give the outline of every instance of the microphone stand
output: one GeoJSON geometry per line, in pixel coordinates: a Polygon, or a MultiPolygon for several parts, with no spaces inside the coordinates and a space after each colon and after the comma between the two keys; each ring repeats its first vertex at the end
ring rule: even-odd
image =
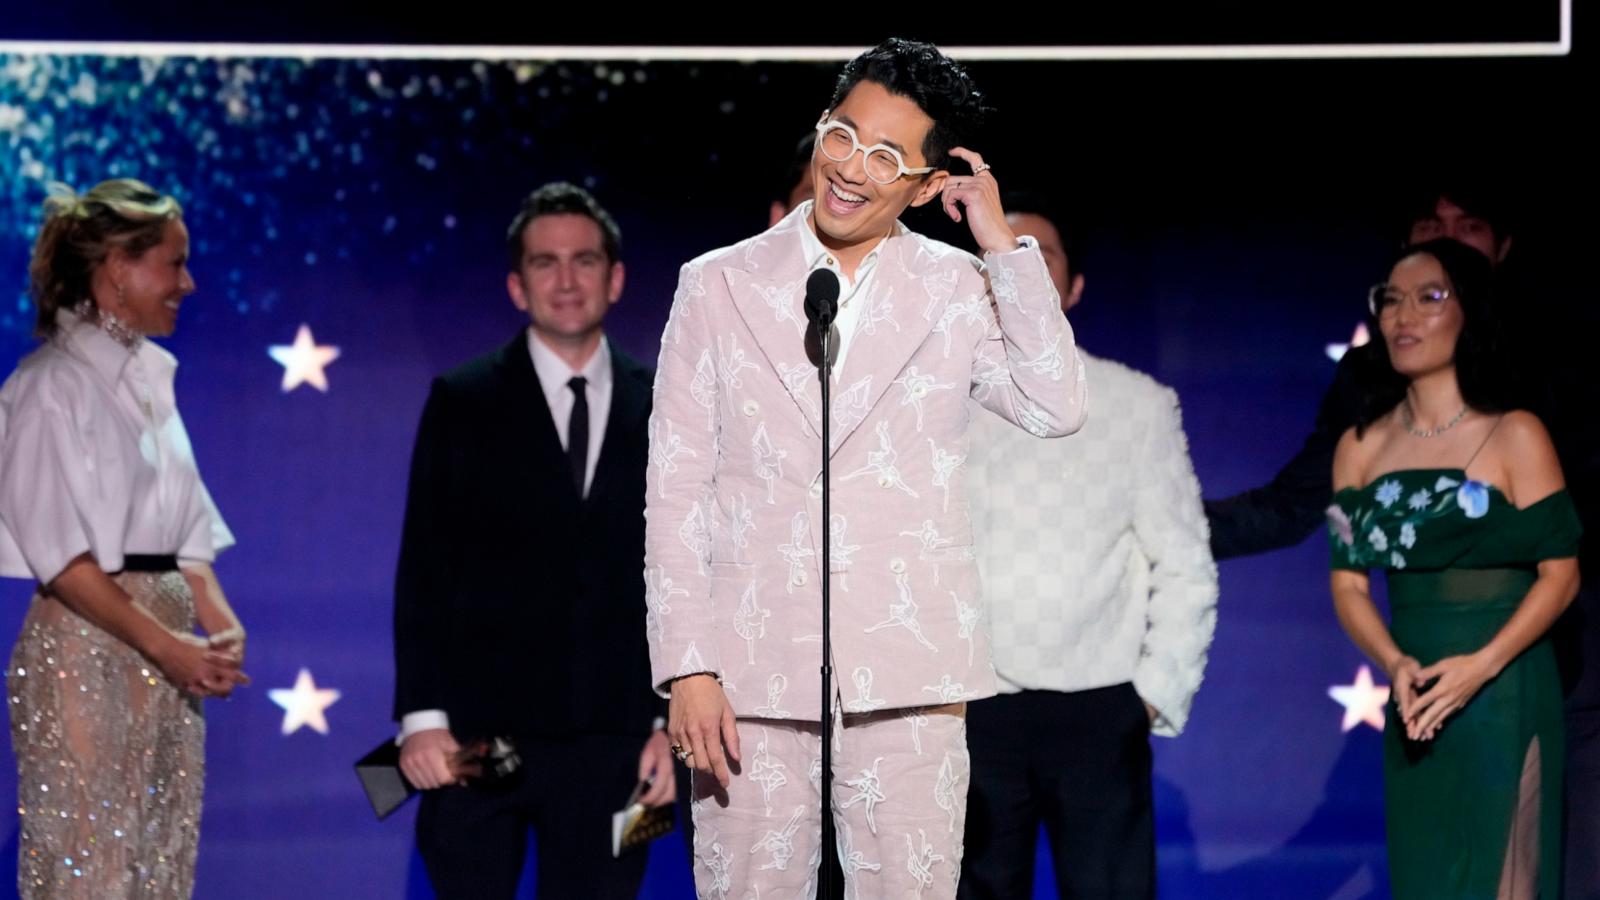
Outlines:
{"type": "Polygon", "coordinates": [[[831,808],[833,717],[833,679],[831,639],[831,485],[830,481],[831,425],[831,373],[837,342],[832,324],[836,316],[840,284],[836,274],[826,269],[817,269],[807,278],[804,308],[811,325],[805,336],[807,356],[817,365],[820,379],[821,499],[821,658],[820,789],[821,835],[819,886],[821,899],[832,900],[833,870],[823,851],[835,846],[831,808]],[[814,335],[817,353],[812,357],[814,335]]]}
{"type": "Polygon", "coordinates": [[[821,766],[820,789],[822,853],[819,868],[819,898],[831,898],[833,871],[826,854],[835,851],[834,830],[831,808],[833,709],[831,650],[831,519],[830,510],[831,490],[830,471],[831,371],[835,346],[832,324],[834,309],[825,307],[816,323],[822,348],[820,373],[821,427],[822,457],[820,478],[822,487],[821,502],[822,643],[821,676],[821,766]]]}

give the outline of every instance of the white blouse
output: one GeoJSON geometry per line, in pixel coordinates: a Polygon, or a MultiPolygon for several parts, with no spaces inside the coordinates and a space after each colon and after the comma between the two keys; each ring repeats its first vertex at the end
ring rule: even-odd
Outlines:
{"type": "Polygon", "coordinates": [[[173,385],[177,361],[170,353],[145,340],[135,351],[124,347],[99,327],[68,312],[60,312],[58,333],[22,361],[0,389],[0,576],[52,581],[74,557],[88,551],[108,573],[123,569],[125,554],[177,555],[183,561],[208,562],[235,542],[200,478],[186,431],[176,408],[173,385]]]}

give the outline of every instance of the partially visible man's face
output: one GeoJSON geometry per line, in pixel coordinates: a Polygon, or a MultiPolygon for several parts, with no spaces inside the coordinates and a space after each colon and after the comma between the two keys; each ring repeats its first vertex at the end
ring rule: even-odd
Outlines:
{"type": "MultiPolygon", "coordinates": [[[[902,176],[890,185],[879,185],[866,176],[864,156],[858,151],[841,163],[829,159],[818,148],[813,154],[812,187],[815,197],[814,218],[817,231],[826,244],[830,237],[837,247],[873,242],[887,235],[898,217],[910,206],[922,205],[938,195],[948,174],[942,170],[918,176],[902,176]]],[[[827,117],[851,125],[864,147],[882,143],[897,149],[909,169],[926,166],[921,146],[935,123],[912,99],[893,94],[876,82],[861,81],[827,117]]]]}
{"type": "Polygon", "coordinates": [[[812,162],[791,189],[786,201],[782,203],[775,201],[770,206],[769,227],[775,225],[802,203],[815,197],[815,190],[813,180],[815,176],[815,157],[812,162]]]}
{"type": "Polygon", "coordinates": [[[1059,231],[1049,219],[1034,213],[1009,213],[1006,219],[1015,233],[1033,236],[1037,240],[1059,298],[1062,310],[1067,312],[1080,301],[1084,286],[1084,277],[1080,274],[1071,274],[1070,263],[1059,231]]]}
{"type": "Polygon", "coordinates": [[[1408,243],[1415,244],[1439,238],[1450,238],[1480,251],[1494,264],[1500,264],[1510,247],[1509,237],[1498,235],[1489,220],[1469,213],[1448,199],[1440,196],[1436,202],[1433,215],[1420,217],[1412,223],[1408,243]]]}
{"type": "Polygon", "coordinates": [[[598,331],[609,308],[619,300],[623,284],[623,268],[621,262],[610,262],[606,256],[600,224],[588,216],[574,213],[558,213],[536,216],[522,232],[523,253],[519,270],[508,275],[508,292],[517,308],[528,314],[535,330],[554,342],[580,340],[598,331]]]}

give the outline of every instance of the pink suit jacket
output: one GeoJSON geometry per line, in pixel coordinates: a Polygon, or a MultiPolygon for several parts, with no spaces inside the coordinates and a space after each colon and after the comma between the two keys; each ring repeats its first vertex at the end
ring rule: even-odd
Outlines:
{"type": "Polygon", "coordinates": [[[824,557],[832,584],[832,645],[837,689],[846,713],[940,704],[987,697],[995,692],[963,477],[968,448],[968,396],[1040,438],[1065,436],[1081,427],[1087,409],[1083,367],[1041,255],[1030,240],[1022,250],[978,258],[900,228],[884,244],[851,345],[832,387],[831,548],[821,549],[820,379],[805,353],[803,297],[809,269],[800,229],[808,228],[804,206],[763,234],[703,256],[683,266],[661,349],[651,420],[646,517],[647,631],[655,685],[664,695],[672,678],[700,671],[717,674],[738,716],[820,719],[820,581],[824,557]]]}

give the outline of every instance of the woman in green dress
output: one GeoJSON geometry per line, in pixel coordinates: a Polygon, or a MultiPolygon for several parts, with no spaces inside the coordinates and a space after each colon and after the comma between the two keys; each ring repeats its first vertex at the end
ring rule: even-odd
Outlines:
{"type": "Polygon", "coordinates": [[[1371,296],[1371,311],[1381,337],[1364,348],[1366,394],[1358,424],[1343,436],[1336,452],[1330,508],[1331,589],[1338,618],[1351,639],[1388,674],[1393,691],[1384,734],[1386,828],[1392,892],[1396,898],[1555,898],[1559,889],[1563,740],[1560,685],[1547,631],[1576,593],[1578,521],[1548,434],[1537,417],[1514,408],[1506,397],[1507,380],[1493,371],[1492,277],[1488,260],[1464,245],[1442,239],[1406,249],[1371,296]],[[1386,626],[1371,596],[1368,572],[1385,571],[1391,619],[1386,626]]]}

